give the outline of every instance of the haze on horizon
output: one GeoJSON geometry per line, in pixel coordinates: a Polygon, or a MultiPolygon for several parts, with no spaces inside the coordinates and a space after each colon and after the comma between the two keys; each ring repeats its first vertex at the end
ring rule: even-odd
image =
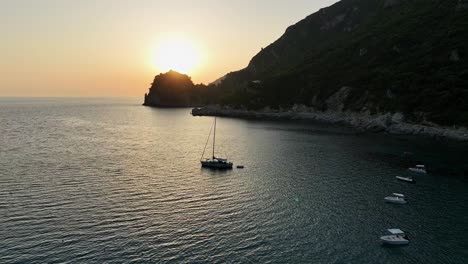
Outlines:
{"type": "Polygon", "coordinates": [[[2,37],[0,44],[0,96],[142,96],[147,90],[154,76],[166,70],[156,57],[165,52],[157,49],[163,44],[176,40],[189,44],[195,63],[186,69],[195,83],[209,83],[229,72],[244,68],[256,53],[280,37],[289,26],[322,8],[337,2],[337,0],[321,0],[273,1],[259,0],[254,2],[245,0],[233,1],[204,0],[200,1],[159,1],[141,0],[137,1],[87,0],[75,1],[41,0],[12,0],[0,2],[0,33],[2,37]]]}

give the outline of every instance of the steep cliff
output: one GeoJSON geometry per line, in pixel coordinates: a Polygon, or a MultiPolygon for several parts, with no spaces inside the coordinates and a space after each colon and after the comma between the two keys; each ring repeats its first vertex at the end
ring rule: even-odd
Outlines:
{"type": "Polygon", "coordinates": [[[401,112],[409,121],[432,123],[443,125],[468,125],[468,0],[343,0],[309,16],[286,30],[283,36],[253,57],[247,68],[227,75],[217,86],[227,91],[219,103],[246,107],[250,109],[290,107],[295,104],[301,104],[319,111],[331,110],[338,112],[385,113],[401,112]]]}

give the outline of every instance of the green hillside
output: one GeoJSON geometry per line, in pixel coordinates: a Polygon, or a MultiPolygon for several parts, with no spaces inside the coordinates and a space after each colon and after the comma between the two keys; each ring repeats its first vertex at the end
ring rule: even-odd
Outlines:
{"type": "Polygon", "coordinates": [[[229,74],[218,86],[218,90],[223,92],[223,96],[217,99],[220,103],[256,109],[268,106],[272,108],[289,107],[295,104],[303,104],[319,110],[351,111],[377,113],[392,112],[403,112],[409,120],[428,121],[443,125],[468,125],[468,0],[343,0],[330,7],[322,9],[287,29],[283,36],[253,57],[247,68],[229,74]]]}

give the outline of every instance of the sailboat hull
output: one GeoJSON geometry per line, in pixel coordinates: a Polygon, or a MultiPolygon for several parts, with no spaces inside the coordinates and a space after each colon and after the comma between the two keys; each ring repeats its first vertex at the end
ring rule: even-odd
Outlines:
{"type": "Polygon", "coordinates": [[[230,162],[226,162],[215,160],[203,160],[201,161],[202,167],[217,169],[232,169],[233,164],[230,162]]]}

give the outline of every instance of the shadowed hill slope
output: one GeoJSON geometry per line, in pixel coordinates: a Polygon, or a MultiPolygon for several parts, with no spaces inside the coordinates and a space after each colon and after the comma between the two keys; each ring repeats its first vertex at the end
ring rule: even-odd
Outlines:
{"type": "Polygon", "coordinates": [[[327,8],[322,9],[287,29],[283,36],[253,57],[247,68],[227,75],[217,86],[226,92],[218,101],[224,104],[243,106],[250,109],[289,107],[295,104],[302,104],[320,110],[366,112],[372,113],[401,112],[410,120],[417,122],[432,122],[443,125],[468,125],[468,0],[343,0],[327,8]]]}

